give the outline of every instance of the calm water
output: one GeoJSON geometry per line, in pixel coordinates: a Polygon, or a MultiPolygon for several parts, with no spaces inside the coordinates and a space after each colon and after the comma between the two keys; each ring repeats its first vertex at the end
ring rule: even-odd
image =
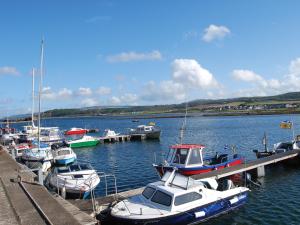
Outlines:
{"type": "MultiPolygon", "coordinates": [[[[44,120],[42,124],[45,126],[58,126],[62,129],[67,129],[73,127],[100,128],[101,134],[105,128],[109,128],[118,132],[126,132],[128,128],[132,128],[140,124],[146,124],[153,121],[162,128],[161,141],[128,142],[108,144],[100,144],[96,148],[88,149],[76,149],[75,152],[80,160],[89,161],[92,165],[96,169],[107,174],[114,174],[117,178],[118,191],[122,191],[143,186],[150,182],[158,180],[158,176],[152,166],[154,159],[154,154],[158,160],[167,152],[170,145],[178,142],[179,129],[182,123],[182,119],[174,118],[154,119],[150,120],[141,118],[139,123],[134,123],[129,119],[79,118],[81,119],[54,119],[44,120]]],[[[244,155],[248,160],[256,158],[252,150],[262,148],[262,136],[266,130],[270,149],[273,143],[292,139],[292,134],[291,130],[284,130],[279,128],[280,121],[290,119],[290,116],[284,115],[278,116],[257,116],[235,117],[204,117],[188,118],[187,123],[187,128],[184,139],[186,143],[200,143],[206,145],[205,154],[213,154],[217,151],[223,150],[225,144],[236,145],[239,153],[244,155]]],[[[260,188],[253,188],[248,201],[246,205],[239,209],[233,212],[208,221],[202,224],[300,224],[300,208],[298,202],[300,198],[300,168],[279,166],[270,168],[266,171],[267,175],[261,181],[264,185],[260,188]]],[[[300,133],[300,116],[294,115],[292,118],[295,124],[295,131],[300,133]]],[[[97,195],[104,195],[104,182],[96,190],[97,195]]],[[[112,186],[110,181],[110,191],[112,191],[112,186]]]]}

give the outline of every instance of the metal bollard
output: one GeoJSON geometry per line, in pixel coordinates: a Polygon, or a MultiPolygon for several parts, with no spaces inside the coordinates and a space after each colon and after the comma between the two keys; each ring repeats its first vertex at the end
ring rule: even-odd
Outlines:
{"type": "Polygon", "coordinates": [[[38,173],[38,181],[40,185],[44,185],[44,178],[42,168],[39,168],[38,173]]]}

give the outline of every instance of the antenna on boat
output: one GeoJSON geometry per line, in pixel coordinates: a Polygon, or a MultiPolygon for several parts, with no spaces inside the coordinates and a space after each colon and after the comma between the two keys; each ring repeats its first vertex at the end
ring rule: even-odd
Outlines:
{"type": "Polygon", "coordinates": [[[38,146],[40,151],[40,126],[41,126],[40,122],[41,118],[40,119],[41,109],[41,99],[42,85],[43,69],[44,52],[44,40],[42,37],[41,46],[41,53],[40,70],[40,76],[39,93],[39,104],[38,121],[38,146]]]}
{"type": "Polygon", "coordinates": [[[292,118],[292,114],[291,116],[291,123],[292,135],[292,137],[293,135],[292,140],[295,140],[296,137],[295,136],[294,124],[292,118]]]}
{"type": "Polygon", "coordinates": [[[262,142],[264,146],[265,150],[266,153],[268,151],[267,144],[267,137],[266,132],[264,132],[264,136],[262,142]]]}
{"type": "Polygon", "coordinates": [[[187,111],[187,107],[188,103],[186,100],[185,109],[185,114],[183,123],[181,128],[180,129],[180,135],[179,139],[180,139],[179,141],[181,145],[183,143],[184,131],[186,129],[186,125],[187,111]]]}

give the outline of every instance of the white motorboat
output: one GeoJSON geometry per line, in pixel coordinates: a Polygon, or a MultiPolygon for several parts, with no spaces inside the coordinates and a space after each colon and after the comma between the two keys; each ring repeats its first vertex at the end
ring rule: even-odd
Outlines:
{"type": "Polygon", "coordinates": [[[154,125],[138,125],[137,128],[129,130],[129,134],[134,135],[146,135],[146,138],[149,139],[158,139],[160,138],[161,130],[160,128],[154,125]]]}
{"type": "Polygon", "coordinates": [[[105,138],[113,138],[118,136],[119,135],[121,134],[119,133],[115,133],[115,131],[109,129],[105,129],[102,137],[105,138]]]}
{"type": "Polygon", "coordinates": [[[23,144],[14,145],[12,151],[14,151],[14,154],[15,158],[20,159],[22,156],[24,151],[30,149],[29,145],[26,143],[21,143],[23,144]]]}
{"type": "Polygon", "coordinates": [[[217,181],[211,178],[203,180],[196,180],[174,172],[167,172],[160,181],[148,184],[142,194],[131,197],[118,203],[111,208],[111,224],[133,224],[137,225],[141,224],[164,225],[170,224],[174,225],[183,224],[195,224],[236,208],[242,205],[246,202],[247,196],[249,189],[245,187],[235,187],[231,181],[227,180],[223,186],[219,185],[217,181]]]}
{"type": "Polygon", "coordinates": [[[63,141],[64,139],[61,132],[60,131],[58,127],[42,127],[41,129],[40,140],[41,142],[48,143],[59,143],[63,141]]]}
{"type": "Polygon", "coordinates": [[[26,162],[26,161],[33,162],[40,162],[53,161],[53,157],[51,149],[49,145],[48,144],[40,143],[40,145],[37,144],[39,143],[34,143],[34,145],[32,148],[26,149],[23,152],[22,156],[22,160],[26,162]]]}
{"type": "Polygon", "coordinates": [[[75,164],[64,167],[57,167],[53,168],[52,172],[49,176],[49,182],[50,186],[61,190],[65,189],[67,198],[81,198],[85,199],[88,198],[92,190],[96,188],[96,186],[100,183],[100,179],[96,171],[88,164],[75,164]]]}
{"type": "Polygon", "coordinates": [[[65,145],[66,146],[61,146],[57,148],[53,148],[51,145],[52,150],[53,158],[54,163],[58,165],[67,165],[72,163],[77,159],[77,155],[76,154],[71,148],[65,145]]]}

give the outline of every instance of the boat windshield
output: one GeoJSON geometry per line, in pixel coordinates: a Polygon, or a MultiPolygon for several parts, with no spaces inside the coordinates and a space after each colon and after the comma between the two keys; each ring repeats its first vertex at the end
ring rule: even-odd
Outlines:
{"type": "Polygon", "coordinates": [[[65,173],[70,172],[69,167],[57,167],[57,172],[60,173],[65,173]]]}
{"type": "Polygon", "coordinates": [[[90,164],[80,164],[81,171],[82,170],[92,170],[93,169],[90,164]]]}
{"type": "Polygon", "coordinates": [[[70,152],[67,148],[66,150],[62,150],[58,151],[57,155],[59,156],[66,155],[70,154],[70,152]]]}
{"type": "Polygon", "coordinates": [[[172,197],[169,195],[165,193],[158,190],[157,190],[151,199],[152,202],[162,205],[166,206],[170,206],[172,201],[172,197]]]}
{"type": "Polygon", "coordinates": [[[173,163],[180,164],[185,164],[188,154],[188,149],[176,149],[176,151],[175,155],[173,159],[173,163]]]}
{"type": "Polygon", "coordinates": [[[201,150],[199,149],[192,149],[190,155],[188,163],[190,165],[196,164],[200,164],[202,163],[201,150]]]}
{"type": "Polygon", "coordinates": [[[146,187],[142,193],[143,196],[148,199],[152,197],[152,196],[155,191],[155,189],[151,187],[146,187]]]}
{"type": "Polygon", "coordinates": [[[76,171],[80,171],[81,170],[79,166],[80,165],[72,165],[71,164],[70,169],[72,172],[76,171]]]}

